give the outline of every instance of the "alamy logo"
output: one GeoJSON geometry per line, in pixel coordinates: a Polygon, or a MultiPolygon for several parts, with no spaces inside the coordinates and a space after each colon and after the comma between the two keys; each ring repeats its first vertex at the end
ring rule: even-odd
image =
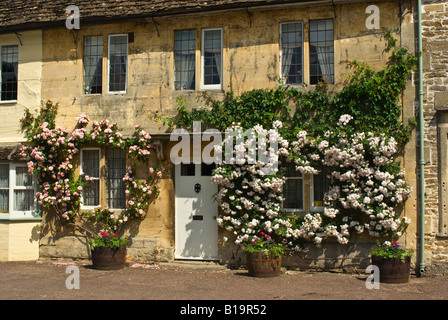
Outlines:
{"type": "Polygon", "coordinates": [[[366,268],[365,273],[367,274],[371,274],[367,277],[366,282],[366,288],[370,290],[373,289],[380,289],[380,271],[377,265],[370,265],[366,268]]]}
{"type": "Polygon", "coordinates": [[[66,8],[66,14],[70,14],[65,23],[67,29],[71,30],[74,29],[80,29],[80,11],[78,6],[74,5],[71,5],[66,8]]]}

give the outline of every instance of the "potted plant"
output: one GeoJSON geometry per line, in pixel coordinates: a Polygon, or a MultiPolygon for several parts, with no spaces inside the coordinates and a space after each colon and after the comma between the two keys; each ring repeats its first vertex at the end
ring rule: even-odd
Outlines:
{"type": "Polygon", "coordinates": [[[100,236],[97,236],[90,240],[92,267],[96,269],[105,270],[114,270],[121,269],[124,267],[126,260],[127,247],[128,239],[124,237],[121,237],[114,233],[102,231],[100,236]]]}
{"type": "Polygon", "coordinates": [[[246,254],[246,261],[249,275],[257,277],[268,277],[279,276],[281,273],[281,269],[282,257],[285,253],[285,247],[281,244],[274,242],[271,236],[261,231],[258,236],[253,236],[244,247],[246,254]]]}
{"type": "Polygon", "coordinates": [[[378,266],[380,273],[380,282],[387,283],[406,283],[409,281],[410,271],[410,260],[414,252],[401,248],[397,241],[385,241],[382,243],[378,242],[375,246],[372,247],[371,252],[372,264],[378,266]]]}

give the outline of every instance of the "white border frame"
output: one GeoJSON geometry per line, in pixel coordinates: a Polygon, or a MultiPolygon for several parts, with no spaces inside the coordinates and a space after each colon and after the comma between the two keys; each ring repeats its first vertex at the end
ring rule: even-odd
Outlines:
{"type": "Polygon", "coordinates": [[[223,60],[224,62],[223,51],[224,53],[223,46],[223,28],[209,28],[205,29],[202,29],[201,32],[201,86],[201,90],[221,90],[223,87],[224,71],[223,64],[224,66],[223,60]],[[204,84],[204,45],[205,41],[204,40],[204,36],[205,32],[210,31],[217,31],[215,30],[219,30],[221,35],[221,44],[220,42],[221,48],[221,75],[220,84],[210,85],[208,85],[204,84]]]}
{"type": "Polygon", "coordinates": [[[127,33],[125,34],[109,34],[108,37],[108,46],[107,51],[108,49],[107,64],[107,93],[110,94],[126,94],[127,92],[128,86],[129,66],[129,42],[128,35],[127,33]],[[110,91],[110,43],[111,37],[116,37],[119,36],[126,36],[127,41],[126,52],[126,73],[125,90],[123,91],[110,91]]]}

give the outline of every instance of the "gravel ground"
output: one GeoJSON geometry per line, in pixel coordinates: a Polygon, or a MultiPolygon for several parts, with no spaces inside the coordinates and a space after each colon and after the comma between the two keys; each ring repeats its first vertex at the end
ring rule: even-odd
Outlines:
{"type": "Polygon", "coordinates": [[[114,271],[101,271],[92,269],[89,262],[35,261],[31,262],[0,262],[0,281],[1,285],[0,300],[95,300],[114,299],[123,300],[317,300],[421,300],[448,300],[448,276],[426,277],[418,278],[412,275],[409,284],[380,284],[380,289],[366,289],[367,274],[284,271],[281,276],[273,278],[256,278],[248,276],[246,270],[234,270],[208,263],[130,264],[123,269],[114,271]],[[79,272],[79,288],[68,289],[66,285],[73,286],[77,284],[73,281],[75,273],[69,270],[74,264],[79,272]]]}

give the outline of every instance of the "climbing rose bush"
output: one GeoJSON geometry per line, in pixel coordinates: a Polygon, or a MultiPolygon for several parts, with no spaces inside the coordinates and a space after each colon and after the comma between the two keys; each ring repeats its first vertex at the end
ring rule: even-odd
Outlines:
{"type": "MultiPolygon", "coordinates": [[[[216,149],[221,153],[227,144],[229,139],[234,139],[233,150],[224,150],[231,153],[230,164],[225,162],[216,168],[211,181],[219,185],[219,191],[216,198],[223,213],[217,220],[219,225],[236,235],[236,244],[245,246],[261,239],[260,235],[266,234],[278,244],[284,244],[285,233],[288,222],[282,211],[282,203],[283,199],[282,190],[286,178],[278,174],[278,168],[273,168],[274,163],[285,161],[288,154],[288,142],[279,135],[277,130],[268,130],[260,126],[255,126],[251,131],[254,135],[249,135],[243,142],[238,135],[228,137],[216,149]],[[266,144],[264,155],[268,162],[256,158],[248,152],[249,148],[256,146],[260,139],[262,144],[267,141],[271,141],[277,143],[277,148],[270,144],[266,144]],[[237,154],[246,151],[240,161],[236,162],[237,154]]],[[[240,125],[234,125],[229,129],[234,132],[244,132],[240,125]]],[[[282,124],[276,123],[276,129],[282,124]]]]}
{"type": "Polygon", "coordinates": [[[150,135],[137,125],[134,134],[126,139],[120,132],[117,123],[112,123],[108,120],[94,121],[90,130],[86,129],[91,120],[83,113],[76,118],[77,123],[75,129],[71,132],[64,128],[57,127],[54,120],[56,116],[58,106],[49,101],[40,108],[39,114],[35,116],[27,109],[22,121],[22,129],[30,144],[23,147],[21,151],[23,157],[29,157],[28,166],[29,173],[36,176],[39,187],[37,194],[39,204],[43,207],[56,211],[63,221],[74,223],[78,222],[84,217],[101,223],[104,227],[104,232],[111,230],[116,230],[130,219],[141,217],[145,214],[152,197],[157,197],[160,190],[157,180],[162,177],[163,169],[156,169],[148,166],[147,179],[138,179],[134,176],[136,160],[147,164],[150,155],[154,148],[150,135]],[[128,159],[132,163],[123,179],[126,185],[126,206],[124,210],[116,210],[104,209],[99,206],[91,211],[81,211],[81,196],[85,185],[94,179],[82,173],[80,177],[75,176],[73,162],[83,145],[93,144],[105,147],[118,148],[128,151],[128,159]]]}
{"type": "MultiPolygon", "coordinates": [[[[271,159],[278,155],[280,168],[269,175],[264,175],[262,169],[265,163],[223,164],[215,170],[211,180],[219,185],[217,200],[223,214],[218,219],[219,225],[234,233],[237,244],[244,246],[259,238],[257,235],[263,232],[276,242],[284,245],[290,249],[300,249],[305,239],[320,245],[324,239],[333,238],[342,244],[347,244],[352,233],[362,234],[366,232],[372,236],[399,236],[409,223],[409,219],[400,217],[397,213],[400,205],[411,195],[411,189],[404,180],[404,175],[395,159],[399,152],[398,145],[393,137],[371,132],[354,132],[349,125],[353,118],[349,115],[342,115],[334,131],[328,132],[322,137],[312,137],[305,131],[298,131],[295,140],[290,143],[276,133],[279,144],[278,153],[273,154],[274,149],[268,149],[267,154],[271,159]],[[323,212],[310,212],[302,214],[288,214],[282,211],[284,174],[281,168],[286,162],[293,162],[297,171],[303,174],[318,174],[324,165],[329,169],[330,188],[325,194],[325,207],[323,212]]],[[[249,138],[243,146],[235,146],[233,153],[254,145],[249,138]]],[[[257,131],[268,137],[270,131],[258,127],[257,131]]],[[[281,128],[281,124],[277,123],[275,129],[281,128]]]]}

